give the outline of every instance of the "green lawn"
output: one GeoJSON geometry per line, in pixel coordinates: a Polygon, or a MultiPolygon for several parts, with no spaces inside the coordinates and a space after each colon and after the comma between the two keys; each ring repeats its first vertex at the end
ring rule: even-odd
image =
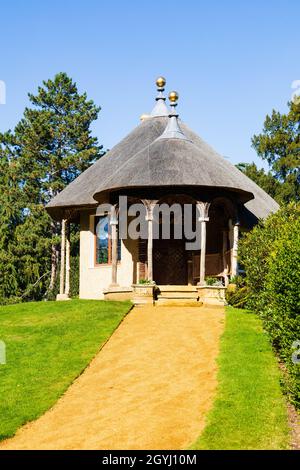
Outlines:
{"type": "Polygon", "coordinates": [[[280,389],[280,373],[267,336],[262,330],[261,321],[256,315],[240,310],[229,307],[226,310],[226,322],[225,331],[221,340],[221,349],[218,361],[219,367],[218,377],[219,381],[217,396],[212,409],[208,417],[207,425],[199,439],[191,448],[196,449],[281,449],[288,448],[289,437],[288,430],[286,405],[280,389]]]}
{"type": "Polygon", "coordinates": [[[103,344],[107,340],[131,307],[130,302],[114,302],[79,300],[73,300],[68,302],[36,302],[0,307],[0,339],[6,343],[7,359],[7,365],[0,365],[0,439],[12,436],[21,425],[36,418],[51,407],[73,381],[84,369],[103,344]]]}

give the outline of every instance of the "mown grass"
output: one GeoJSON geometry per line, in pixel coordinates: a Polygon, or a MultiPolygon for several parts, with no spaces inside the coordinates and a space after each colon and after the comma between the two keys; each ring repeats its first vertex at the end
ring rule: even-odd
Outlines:
{"type": "Polygon", "coordinates": [[[36,302],[0,307],[0,339],[6,343],[7,365],[0,365],[0,439],[12,436],[20,426],[29,421],[35,419],[52,406],[74,380],[81,373],[103,344],[111,335],[131,306],[130,302],[113,302],[82,300],[73,300],[68,302],[36,302]]]}
{"type": "Polygon", "coordinates": [[[225,331],[221,340],[221,348],[218,361],[219,367],[218,377],[219,383],[216,400],[208,417],[206,428],[198,440],[191,448],[196,449],[287,449],[289,444],[289,432],[288,428],[286,404],[280,388],[280,372],[268,338],[263,331],[260,319],[254,314],[228,307],[226,314],[226,322],[225,331]]]}

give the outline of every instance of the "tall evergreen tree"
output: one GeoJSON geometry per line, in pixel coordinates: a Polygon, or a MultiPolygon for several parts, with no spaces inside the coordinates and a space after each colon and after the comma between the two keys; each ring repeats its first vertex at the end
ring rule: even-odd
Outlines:
{"type": "Polygon", "coordinates": [[[279,203],[283,202],[282,201],[282,193],[281,195],[282,186],[280,182],[273,176],[271,172],[267,172],[263,169],[258,169],[255,163],[254,162],[250,163],[240,163],[235,166],[252,180],[272,197],[279,203]]]}
{"type": "Polygon", "coordinates": [[[259,156],[269,164],[273,175],[282,183],[281,196],[283,202],[288,202],[292,200],[300,201],[300,99],[295,99],[289,103],[289,109],[287,114],[282,114],[274,110],[271,115],[266,117],[262,133],[253,137],[252,144],[259,156]]]}
{"type": "Polygon", "coordinates": [[[18,277],[15,254],[13,249],[14,245],[14,241],[15,227],[23,222],[23,211],[22,209],[23,197],[21,189],[19,185],[17,165],[18,165],[14,152],[13,135],[9,132],[0,135],[0,300],[17,294],[18,290],[18,277]]]}
{"type": "MultiPolygon", "coordinates": [[[[29,94],[30,102],[32,106],[25,109],[23,117],[16,127],[13,133],[0,136],[3,154],[12,153],[14,164],[14,178],[18,181],[16,193],[21,190],[21,199],[22,203],[21,220],[13,223],[14,252],[15,256],[14,268],[22,272],[22,278],[18,281],[19,290],[24,290],[47,271],[51,271],[49,290],[54,289],[57,267],[59,244],[60,225],[51,220],[44,209],[45,204],[98,158],[103,154],[102,147],[91,133],[91,123],[97,119],[100,108],[95,105],[93,101],[87,99],[86,93],[80,94],[76,84],[64,73],[59,73],[51,80],[44,81],[43,86],[39,87],[37,95],[29,94]]],[[[3,167],[7,164],[3,155],[3,167]]],[[[1,184],[6,184],[3,176],[1,184]]]]}

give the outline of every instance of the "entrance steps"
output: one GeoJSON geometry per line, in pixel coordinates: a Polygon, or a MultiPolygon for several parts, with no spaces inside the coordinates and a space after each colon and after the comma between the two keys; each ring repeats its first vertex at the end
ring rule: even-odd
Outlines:
{"type": "Polygon", "coordinates": [[[202,303],[199,299],[197,290],[195,286],[179,285],[157,285],[157,291],[155,305],[160,306],[193,306],[198,307],[202,305],[202,303]]]}

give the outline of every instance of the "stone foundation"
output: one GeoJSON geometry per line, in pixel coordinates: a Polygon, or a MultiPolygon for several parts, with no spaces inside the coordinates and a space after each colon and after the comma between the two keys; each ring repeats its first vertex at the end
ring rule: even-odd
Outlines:
{"type": "Polygon", "coordinates": [[[202,301],[204,305],[226,305],[226,300],[225,296],[226,292],[226,287],[222,286],[197,286],[196,285],[199,298],[200,301],[202,301]]]}
{"type": "Polygon", "coordinates": [[[133,291],[132,288],[128,287],[123,287],[115,286],[117,287],[112,287],[108,288],[103,291],[104,299],[105,300],[112,300],[119,301],[128,300],[132,300],[133,295],[133,291]]]}
{"type": "Polygon", "coordinates": [[[132,285],[133,291],[133,296],[132,300],[135,305],[146,305],[144,304],[153,305],[154,303],[154,295],[156,287],[156,285],[154,284],[134,284],[132,285]]]}
{"type": "Polygon", "coordinates": [[[56,299],[58,301],[66,301],[71,300],[69,296],[66,294],[57,294],[56,299]]]}
{"type": "Polygon", "coordinates": [[[222,286],[157,286],[154,284],[133,284],[132,287],[121,287],[117,286],[108,288],[103,291],[104,299],[120,301],[125,300],[130,300],[136,305],[153,305],[164,304],[178,306],[190,305],[193,306],[209,305],[222,306],[226,305],[225,292],[226,294],[226,287],[222,286]]]}

